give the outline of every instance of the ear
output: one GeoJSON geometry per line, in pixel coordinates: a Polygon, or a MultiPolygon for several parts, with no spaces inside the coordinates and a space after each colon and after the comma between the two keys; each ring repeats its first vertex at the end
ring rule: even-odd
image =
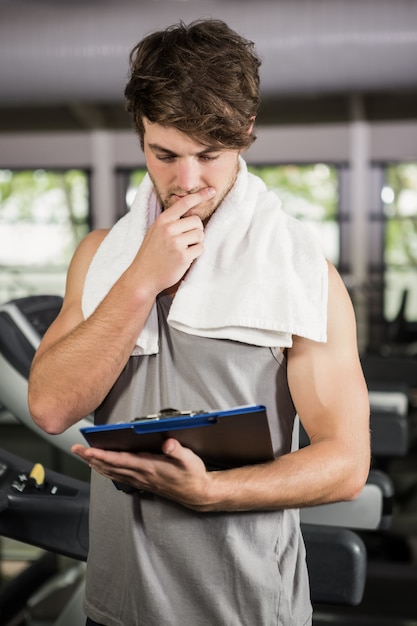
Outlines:
{"type": "Polygon", "coordinates": [[[257,116],[252,116],[250,119],[250,124],[247,131],[248,135],[250,135],[253,129],[256,117],[257,116]]]}

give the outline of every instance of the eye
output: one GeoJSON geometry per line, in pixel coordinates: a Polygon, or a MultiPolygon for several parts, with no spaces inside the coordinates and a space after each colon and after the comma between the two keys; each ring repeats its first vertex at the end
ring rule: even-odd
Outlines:
{"type": "Polygon", "coordinates": [[[174,156],[176,155],[157,155],[157,159],[163,162],[167,162],[168,163],[174,161],[176,157],[174,156]]]}
{"type": "Polygon", "coordinates": [[[209,162],[218,159],[219,155],[212,155],[206,154],[204,155],[200,155],[200,160],[202,160],[204,162],[209,162]]]}

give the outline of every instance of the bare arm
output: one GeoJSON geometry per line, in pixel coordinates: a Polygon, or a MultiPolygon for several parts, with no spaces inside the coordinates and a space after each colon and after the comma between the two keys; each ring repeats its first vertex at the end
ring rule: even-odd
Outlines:
{"type": "MultiPolygon", "coordinates": [[[[82,289],[86,272],[96,249],[106,233],[95,231],[86,237],[75,253],[68,271],[65,299],[60,313],[45,335],[34,358],[29,379],[29,407],[34,421],[48,432],[57,433],[94,410],[101,401],[125,363],[134,344],[136,331],[140,328],[136,322],[137,318],[132,315],[134,307],[133,293],[128,304],[124,294],[125,280],[117,285],[89,319],[84,321],[81,308],[82,289]],[[131,316],[126,315],[130,304],[131,316]]],[[[142,309],[143,324],[149,309],[144,301],[141,308],[138,300],[137,310],[142,309]]]]}
{"type": "Polygon", "coordinates": [[[95,251],[105,235],[106,231],[96,231],[87,236],[76,251],[68,272],[65,298],[61,312],[46,333],[34,358],[29,379],[29,407],[34,421],[47,432],[58,434],[91,412],[99,405],[121,372],[131,353],[137,338],[143,328],[158,293],[178,282],[192,263],[203,251],[202,243],[204,235],[201,221],[196,215],[180,219],[188,210],[210,195],[208,188],[186,196],[162,213],[150,228],[133,262],[121,276],[91,316],[84,321],[81,308],[81,298],[85,276],[95,251]]]}
{"type": "Polygon", "coordinates": [[[328,342],[323,344],[296,337],[288,357],[288,376],[291,393],[300,418],[311,440],[311,445],[299,451],[285,455],[268,464],[216,472],[206,472],[201,459],[172,439],[166,441],[163,450],[165,454],[158,456],[108,452],[76,446],[74,450],[102,474],[163,495],[196,510],[207,511],[291,508],[354,498],[361,490],[368,476],[370,459],[368,395],[357,352],[355,320],[350,300],[336,269],[329,267],[328,342]]]}

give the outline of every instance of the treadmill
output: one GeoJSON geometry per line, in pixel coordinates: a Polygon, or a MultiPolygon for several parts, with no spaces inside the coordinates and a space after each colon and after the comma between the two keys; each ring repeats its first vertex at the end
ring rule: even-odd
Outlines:
{"type": "MultiPolygon", "coordinates": [[[[89,483],[72,478],[44,467],[39,463],[33,463],[0,448],[0,535],[43,548],[46,552],[41,563],[35,563],[33,572],[18,578],[5,588],[0,588],[0,623],[6,625],[13,619],[15,609],[22,609],[22,603],[29,601],[31,596],[58,574],[50,562],[50,555],[65,555],[83,563],[88,557],[88,540],[89,483]],[[17,598],[20,605],[16,607],[17,598]]],[[[12,300],[0,306],[0,402],[22,423],[55,446],[67,453],[75,442],[86,443],[79,431],[79,427],[92,425],[92,416],[86,416],[83,420],[60,435],[49,435],[37,427],[32,420],[27,406],[27,382],[32,359],[43,335],[58,313],[62,304],[60,296],[39,295],[12,300]]],[[[357,606],[361,601],[365,587],[367,558],[365,544],[355,531],[339,525],[322,525],[314,515],[308,523],[302,522],[302,531],[306,545],[312,602],[357,606]]],[[[54,626],[72,626],[83,623],[82,601],[83,595],[83,578],[56,621],[54,626]]]]}
{"type": "Polygon", "coordinates": [[[44,333],[57,316],[62,305],[62,297],[51,295],[39,295],[26,297],[10,301],[0,307],[0,402],[20,421],[37,434],[48,439],[50,443],[69,454],[72,445],[76,443],[85,444],[85,440],[78,429],[84,426],[91,426],[93,421],[92,416],[88,416],[75,425],[67,429],[64,433],[55,435],[47,435],[33,421],[30,415],[27,402],[27,389],[29,372],[34,355],[44,333]]]}
{"type": "MultiPolygon", "coordinates": [[[[40,548],[44,551],[43,555],[18,575],[0,587],[0,623],[5,625],[14,622],[24,609],[24,605],[44,589],[59,588],[66,584],[71,590],[75,583],[74,572],[78,569],[81,577],[88,550],[88,519],[90,486],[88,482],[70,477],[16,455],[0,447],[0,535],[40,548]],[[81,565],[72,572],[61,572],[60,556],[75,560],[81,565]]],[[[27,384],[32,359],[44,333],[57,315],[62,305],[62,297],[53,295],[39,295],[12,300],[0,306],[0,404],[29,429],[48,441],[55,448],[68,454],[73,443],[85,443],[78,426],[92,424],[92,416],[88,416],[79,424],[58,435],[48,435],[35,424],[30,415],[27,402],[27,384]]],[[[72,609],[62,626],[81,623],[83,619],[81,595],[78,602],[72,609]]],[[[25,625],[28,618],[25,614],[25,625]]]]}

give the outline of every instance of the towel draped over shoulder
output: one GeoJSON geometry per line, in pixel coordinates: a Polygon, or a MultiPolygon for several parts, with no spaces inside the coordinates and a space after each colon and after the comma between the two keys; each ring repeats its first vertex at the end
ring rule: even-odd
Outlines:
{"type": "MultiPolygon", "coordinates": [[[[281,202],[275,193],[268,190],[261,179],[248,172],[245,161],[239,156],[239,171],[234,185],[212,216],[205,229],[204,252],[193,264],[181,283],[173,301],[168,320],[171,326],[184,332],[205,337],[220,338],[266,347],[292,347],[292,334],[320,342],[326,342],[327,325],[328,267],[320,245],[307,225],[291,217],[282,209],[281,202]]],[[[86,276],[82,301],[83,317],[91,315],[117,280],[132,262],[149,227],[157,217],[161,210],[148,173],[139,187],[131,210],[116,223],[97,250],[86,276]]],[[[133,354],[156,354],[158,350],[158,325],[155,305],[139,337],[133,354]]]]}

